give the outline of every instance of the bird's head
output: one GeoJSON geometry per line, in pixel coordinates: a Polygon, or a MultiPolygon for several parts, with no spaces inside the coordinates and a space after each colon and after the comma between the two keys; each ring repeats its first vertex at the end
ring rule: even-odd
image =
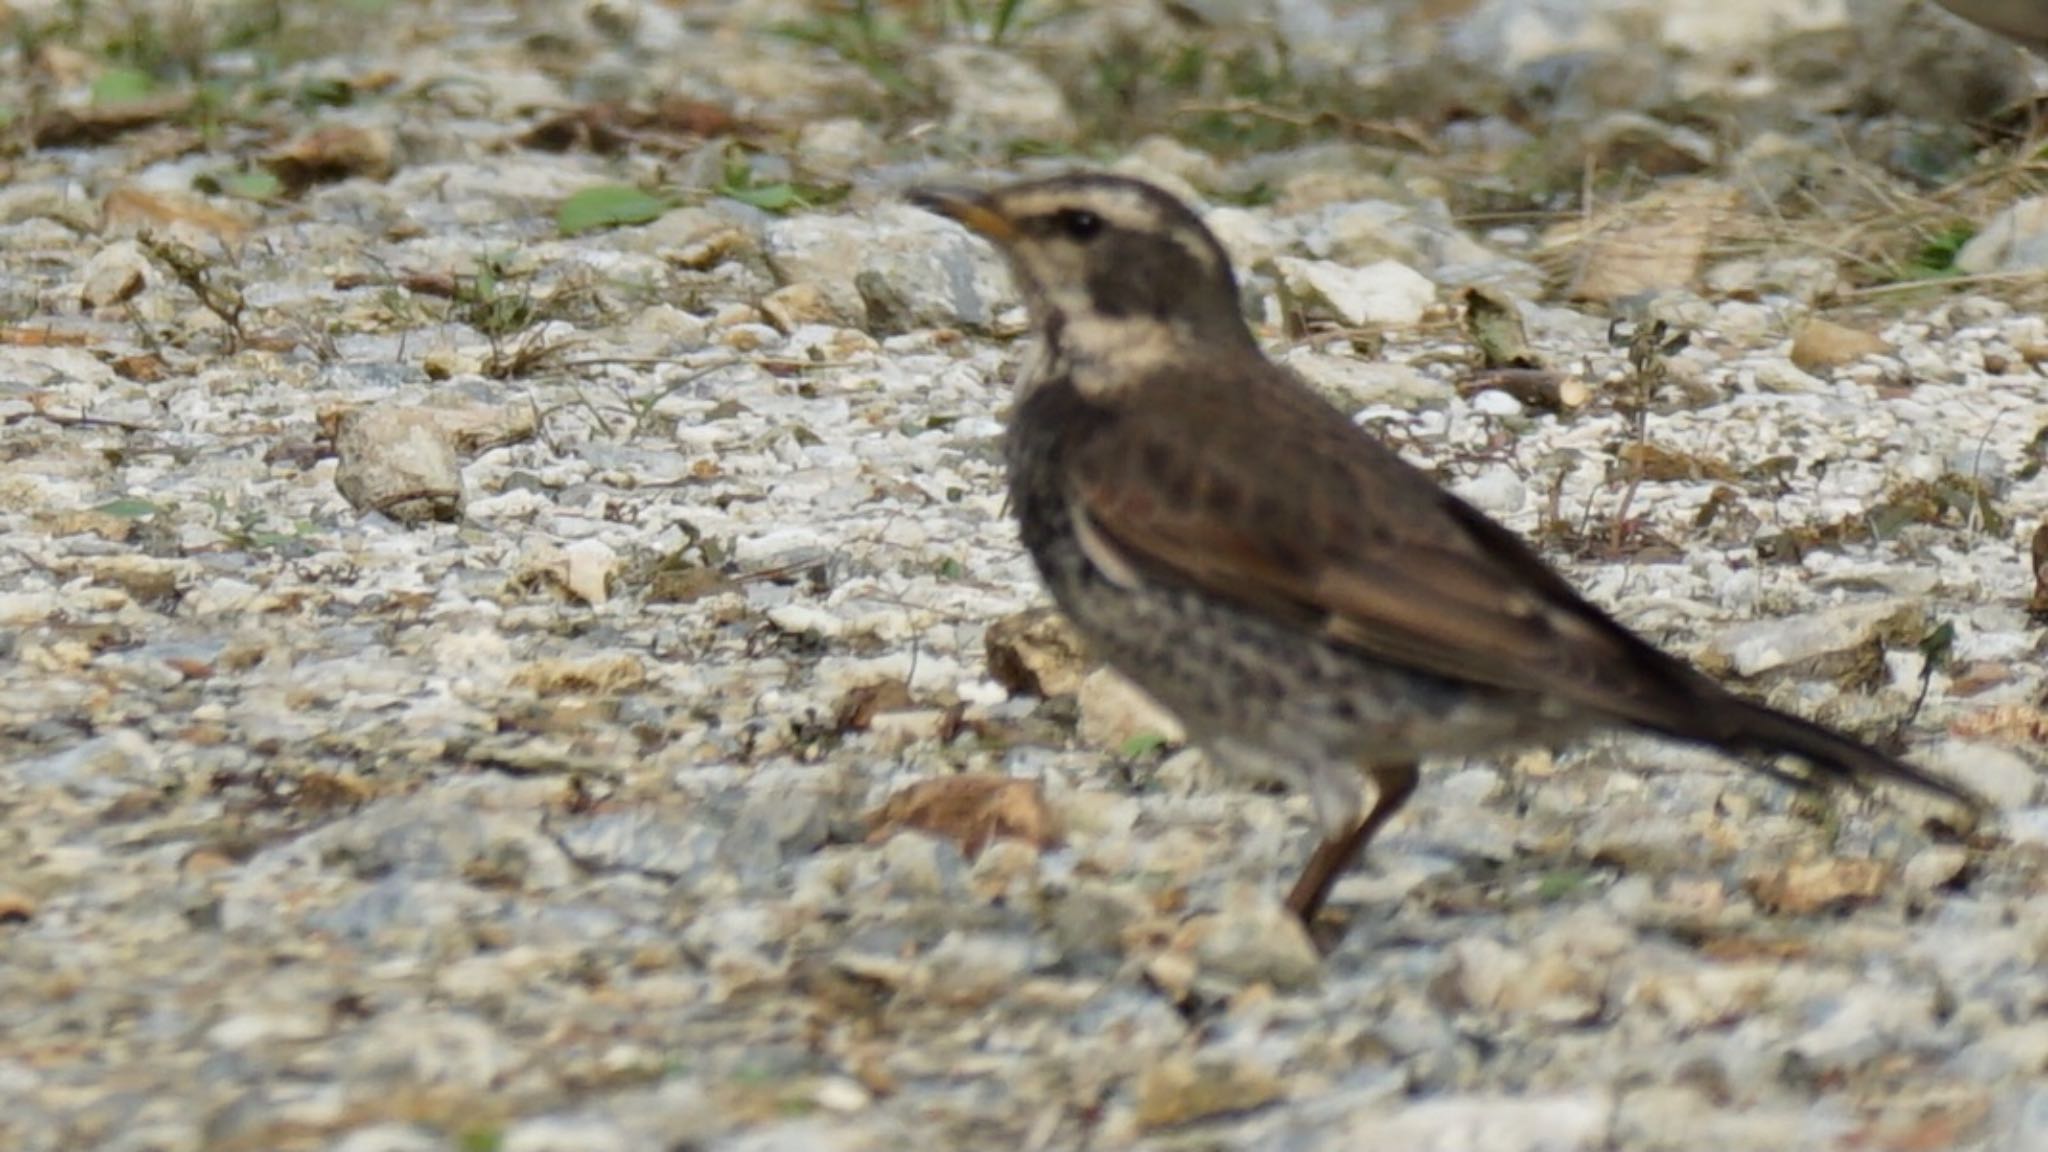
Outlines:
{"type": "Polygon", "coordinates": [[[1051,341],[1086,355],[1106,347],[1160,344],[1159,338],[1197,333],[1211,346],[1218,340],[1249,340],[1229,260],[1219,242],[1187,206],[1150,184],[1120,176],[1080,174],[1016,183],[988,191],[943,187],[920,188],[910,193],[911,203],[957,221],[992,242],[1006,256],[1026,298],[1034,323],[1051,341]]]}

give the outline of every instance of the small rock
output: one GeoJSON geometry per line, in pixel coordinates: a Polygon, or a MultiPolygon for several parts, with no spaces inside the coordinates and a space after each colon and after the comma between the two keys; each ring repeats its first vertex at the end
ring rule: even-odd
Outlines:
{"type": "Polygon", "coordinates": [[[1277,256],[1284,248],[1284,240],[1262,214],[1234,206],[1222,206],[1210,210],[1204,217],[1204,222],[1223,246],[1235,268],[1254,269],[1277,256]]]}
{"type": "Polygon", "coordinates": [[[2039,807],[2007,813],[2004,820],[2005,833],[2014,844],[2048,849],[2048,807],[2039,807]]]}
{"type": "MultiPolygon", "coordinates": [[[[887,1152],[911,1146],[919,1141],[905,1132],[892,1127],[856,1122],[846,1116],[812,1118],[767,1125],[740,1132],[709,1146],[712,1152],[887,1152]]],[[[653,1140],[645,1148],[674,1147],[653,1140]]]]}
{"type": "Polygon", "coordinates": [[[675,881],[699,875],[716,861],[718,832],[703,820],[641,808],[604,812],[566,822],[555,831],[562,848],[579,866],[601,870],[623,869],[675,881]]]}
{"type": "Polygon", "coordinates": [[[1511,394],[1497,389],[1486,389],[1475,394],[1471,399],[1472,408],[1480,414],[1495,417],[1514,417],[1522,414],[1523,404],[1511,394]]]}
{"type": "Polygon", "coordinates": [[[1174,1127],[1202,1119],[1250,1111],[1285,1097],[1284,1084],[1269,1071],[1222,1053],[1207,1053],[1191,1056],[1177,1053],[1148,1064],[1138,1078],[1136,1093],[1137,1122],[1141,1129],[1152,1130],[1174,1127]]]}
{"type": "Polygon", "coordinates": [[[1705,293],[1714,298],[1756,299],[1767,295],[1781,295],[1809,305],[1833,296],[1840,287],[1842,274],[1839,264],[1825,256],[1762,259],[1740,258],[1724,261],[1707,270],[1701,279],[1705,293]]]}
{"type": "Polygon", "coordinates": [[[817,176],[843,181],[872,166],[882,154],[884,146],[882,139],[867,121],[849,116],[805,123],[799,131],[795,147],[795,160],[798,166],[817,176]]]}
{"type": "Polygon", "coordinates": [[[1193,919],[1184,926],[1173,942],[1174,950],[1191,952],[1204,978],[1220,978],[1229,987],[1265,983],[1282,992],[1312,988],[1321,978],[1321,958],[1304,928],[1292,913],[1260,891],[1242,888],[1234,890],[1221,912],[1193,919]]]}
{"type": "Polygon", "coordinates": [[[1042,857],[1037,848],[1017,840],[997,839],[989,843],[974,861],[970,876],[970,884],[977,896],[986,901],[1022,899],[1036,889],[1042,857]]]}
{"type": "Polygon", "coordinates": [[[831,1112],[842,1113],[852,1113],[864,1110],[873,1104],[873,1095],[858,1082],[846,1077],[829,1077],[822,1081],[813,1092],[813,1098],[819,1106],[831,1112]]]}
{"type": "Polygon", "coordinates": [[[1802,325],[1793,342],[1789,355],[1793,364],[1806,372],[1818,372],[1848,364],[1867,356],[1883,354],[1890,350],[1890,345],[1876,334],[1838,324],[1814,317],[1802,325]]]}
{"type": "Polygon", "coordinates": [[[719,853],[745,879],[758,882],[773,877],[785,863],[814,852],[826,842],[831,828],[826,796],[811,788],[789,788],[751,790],[720,845],[719,853]]]}
{"type": "MultiPolygon", "coordinates": [[[[1219,168],[1216,158],[1169,135],[1151,134],[1136,142],[1122,158],[1144,171],[1127,173],[1147,178],[1166,177],[1188,186],[1201,187],[1211,186],[1218,180],[1219,168]]],[[[1120,166],[1117,171],[1128,171],[1120,166]]]]}
{"type": "Polygon", "coordinates": [[[1700,662],[1714,671],[1727,671],[1746,679],[1777,671],[1820,677],[1836,659],[1854,659],[1858,648],[1890,639],[1918,640],[1925,633],[1926,605],[1917,600],[1890,599],[1847,604],[1804,616],[1753,621],[1722,630],[1700,655],[1700,662]]]}
{"type": "Polygon", "coordinates": [[[1035,948],[1030,938],[976,933],[950,932],[921,962],[915,986],[931,1001],[956,1007],[979,1008],[1000,998],[1030,972],[1035,962],[1035,948]]]}
{"type": "Polygon", "coordinates": [[[1086,676],[1076,692],[1080,713],[1079,733],[1083,741],[1094,747],[1115,750],[1138,736],[1160,736],[1168,744],[1185,743],[1185,730],[1178,720],[1129,681],[1112,669],[1103,666],[1086,676]]]}
{"type": "Polygon", "coordinates": [[[353,1037],[349,1073],[363,1082],[374,1076],[421,1088],[438,1087],[457,1090],[484,1091],[519,1060],[505,1036],[477,1015],[438,1008],[424,1008],[416,1011],[382,1015],[353,1037]]]}
{"type": "Polygon", "coordinates": [[[1405,364],[1296,349],[1282,361],[1339,406],[1352,411],[1380,404],[1400,408],[1442,407],[1456,394],[1452,385],[1405,364]]]}
{"type": "Polygon", "coordinates": [[[1125,933],[1130,927],[1143,921],[1150,913],[1150,906],[1133,890],[1093,880],[1083,880],[1053,901],[1047,911],[1051,929],[1064,955],[1070,959],[1119,956],[1123,953],[1125,933]]]}
{"type": "Polygon", "coordinates": [[[1514,469],[1504,466],[1490,466],[1471,478],[1461,480],[1452,486],[1456,494],[1490,515],[1497,517],[1510,517],[1520,512],[1527,502],[1528,484],[1514,469]]]}
{"type": "Polygon", "coordinates": [[[873,318],[887,321],[878,330],[952,326],[986,329],[999,309],[1014,298],[1014,287],[998,255],[962,229],[906,205],[886,205],[865,218],[809,213],[780,218],[768,225],[763,248],[768,263],[780,284],[814,284],[832,315],[857,319],[863,325],[873,318]]]}
{"type": "Polygon", "coordinates": [[[1356,269],[1333,262],[1281,257],[1274,261],[1290,291],[1308,303],[1320,305],[1350,326],[1402,327],[1417,324],[1436,299],[1437,287],[1431,280],[1398,261],[1384,260],[1356,269]]]}
{"type": "Polygon", "coordinates": [[[1765,392],[1783,395],[1807,395],[1820,393],[1826,390],[1825,382],[1790,362],[1767,359],[1756,364],[1750,374],[1757,388],[1765,392]]]}
{"type": "Polygon", "coordinates": [[[150,263],[134,240],[120,240],[101,249],[88,260],[81,274],[80,300],[87,308],[104,308],[133,299],[145,289],[150,263]]]}
{"type": "Polygon", "coordinates": [[[943,837],[913,830],[890,837],[883,845],[879,862],[881,872],[891,893],[904,898],[939,899],[958,893],[967,870],[966,861],[957,844],[943,837]]]}
{"type": "Polygon", "coordinates": [[[429,1130],[411,1125],[391,1123],[356,1130],[333,1145],[333,1152],[446,1152],[451,1146],[429,1130]]]}
{"type": "Polygon", "coordinates": [[[1597,964],[1580,964],[1562,950],[1554,948],[1531,953],[1507,947],[1489,938],[1475,937],[1459,941],[1451,948],[1449,964],[1436,987],[1454,1008],[1532,1019],[1554,1024],[1582,1024],[1597,1019],[1605,1006],[1604,979],[1597,964]]]}
{"type": "Polygon", "coordinates": [[[786,334],[808,324],[844,326],[859,323],[865,316],[861,313],[850,313],[836,305],[817,284],[810,283],[797,283],[784,286],[762,299],[760,307],[777,329],[786,334]]]}
{"type": "Polygon", "coordinates": [[[594,539],[579,540],[562,549],[549,541],[537,539],[528,543],[521,555],[513,577],[514,587],[544,586],[557,588],[592,607],[601,606],[608,599],[611,580],[621,566],[620,558],[606,544],[594,539]]]}
{"type": "Polygon", "coordinates": [[[2048,1088],[2037,1088],[2030,1091],[2013,1108],[2007,1140],[2000,1152],[2022,1152],[2027,1149],[2048,1147],[2048,1088]]]}
{"type": "Polygon", "coordinates": [[[334,440],[338,461],[334,482],[343,496],[359,511],[382,513],[401,523],[413,525],[435,521],[453,521],[461,516],[465,500],[461,469],[453,444],[434,413],[411,406],[381,405],[352,411],[340,417],[334,440]]]}
{"type": "Polygon", "coordinates": [[[1954,265],[1958,271],[1975,276],[2000,271],[2027,271],[2048,267],[2048,197],[2031,197],[2013,202],[1996,215],[1957,252],[1954,265]]]}
{"type": "Polygon", "coordinates": [[[941,46],[931,56],[942,106],[949,109],[947,129],[960,139],[983,147],[1013,141],[1062,142],[1072,139],[1079,124],[1058,85],[1031,65],[1007,52],[969,44],[954,43],[941,46]]]}
{"type": "Polygon", "coordinates": [[[758,247],[756,239],[731,216],[712,208],[682,206],[645,225],[618,233],[619,243],[630,249],[661,257],[674,266],[691,270],[708,270],[728,261],[746,257],[758,247]]]}
{"type": "Polygon", "coordinates": [[[593,607],[600,606],[608,599],[611,579],[620,567],[620,558],[607,544],[595,539],[583,539],[573,543],[562,552],[567,564],[562,584],[574,596],[593,607]]]}
{"type": "Polygon", "coordinates": [[[1286,1136],[1268,1139],[1253,1147],[1287,1149],[1291,1152],[1346,1152],[1355,1148],[1410,1152],[1600,1152],[1613,1147],[1615,1101],[1607,1096],[1499,1096],[1459,1095],[1406,1103],[1378,1083],[1369,1083],[1347,1107],[1349,1093],[1319,1103],[1314,1112],[1290,1123],[1286,1136]]]}
{"type": "Polygon", "coordinates": [[[1969,866],[1969,852],[1962,847],[1951,845],[1933,845],[1918,852],[1909,860],[1901,872],[1901,880],[1905,887],[1916,892],[1931,892],[1951,883],[1969,866]]]}
{"type": "Polygon", "coordinates": [[[1832,857],[1795,863],[1750,878],[1746,886],[1760,904],[1771,911],[1794,915],[1804,915],[1868,901],[1880,895],[1892,875],[1889,866],[1878,860],[1832,857]]]}
{"type": "Polygon", "coordinates": [[[628,1152],[640,1146],[617,1123],[603,1118],[574,1116],[570,1117],[542,1117],[520,1121],[506,1132],[497,1147],[500,1152],[628,1152]]]}
{"type": "Polygon", "coordinates": [[[1825,1018],[1792,1041],[1786,1052],[1786,1073],[1796,1081],[1833,1080],[1895,1050],[1900,1037],[1928,1028],[1933,1016],[1932,993],[1897,987],[1857,986],[1844,991],[1825,1018]]]}
{"type": "Polygon", "coordinates": [[[983,641],[990,676],[1009,691],[1045,697],[1077,693],[1087,669],[1085,644],[1068,619],[1055,608],[1039,608],[1013,614],[989,625],[983,641]]]}
{"type": "Polygon", "coordinates": [[[1969,788],[2000,810],[2023,809],[2035,803],[2048,777],[2031,762],[2007,748],[1992,744],[1953,739],[1947,739],[1918,755],[1917,760],[1934,773],[1969,788]]]}
{"type": "Polygon", "coordinates": [[[748,904],[727,904],[693,916],[680,935],[679,943],[702,962],[726,993],[757,987],[786,973],[786,959],[781,959],[781,920],[772,909],[748,904]]]}

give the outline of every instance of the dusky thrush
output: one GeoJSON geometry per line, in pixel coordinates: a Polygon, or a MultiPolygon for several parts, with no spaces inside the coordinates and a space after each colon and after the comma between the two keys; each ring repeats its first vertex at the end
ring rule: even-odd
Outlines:
{"type": "Polygon", "coordinates": [[[1720,749],[1794,785],[1893,780],[1975,807],[1968,792],[1842,734],[1740,697],[1641,639],[1586,600],[1519,538],[1411,466],[1262,352],[1248,327],[1226,251],[1192,211],[1159,188],[1126,178],[1081,173],[993,189],[919,188],[910,199],[985,236],[1008,258],[1041,344],[1025,373],[1005,440],[1011,503],[1024,543],[1052,596],[1097,654],[1165,706],[1225,772],[1273,779],[1307,791],[1324,835],[1286,902],[1309,925],[1339,876],[1415,790],[1420,759],[1558,742],[1595,728],[1629,728],[1720,749]],[[1365,776],[1377,786],[1371,809],[1362,806],[1365,776]],[[1776,756],[1796,757],[1805,772],[1774,765],[1776,756]]]}

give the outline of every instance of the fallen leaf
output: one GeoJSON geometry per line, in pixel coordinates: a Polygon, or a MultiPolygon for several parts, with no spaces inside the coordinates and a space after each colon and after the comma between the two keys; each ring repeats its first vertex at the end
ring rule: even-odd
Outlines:
{"type": "Polygon", "coordinates": [[[264,167],[281,182],[286,192],[294,195],[316,184],[332,183],[359,176],[375,180],[385,179],[395,170],[395,143],[389,133],[350,125],[330,125],[313,131],[263,158],[264,167]]]}
{"type": "Polygon", "coordinates": [[[1476,286],[1463,289],[1458,298],[1464,306],[1463,323],[1466,337],[1480,353],[1481,366],[1485,369],[1539,370],[1544,366],[1530,347],[1518,307],[1506,293],[1492,287],[1476,286]]]}
{"type": "Polygon", "coordinates": [[[118,357],[110,363],[110,367],[119,375],[128,380],[144,383],[156,382],[168,375],[169,368],[160,357],[153,353],[141,353],[118,357]]]}
{"type": "Polygon", "coordinates": [[[649,223],[665,214],[675,204],[666,198],[627,185],[605,185],[581,190],[571,195],[557,211],[557,228],[563,236],[570,237],[598,229],[649,223]]]}
{"type": "Polygon", "coordinates": [[[841,732],[867,731],[878,713],[907,710],[912,707],[913,699],[907,686],[902,680],[892,679],[855,688],[847,692],[840,700],[835,710],[835,729],[841,732]]]}
{"type": "Polygon", "coordinates": [[[189,93],[172,92],[91,105],[85,107],[53,110],[35,121],[31,137],[37,148],[61,148],[103,144],[121,135],[181,117],[192,108],[194,97],[189,93]]]}
{"type": "Polygon", "coordinates": [[[105,234],[124,234],[144,228],[169,228],[176,225],[190,226],[226,244],[238,243],[247,235],[251,226],[241,217],[212,205],[200,198],[124,185],[111,190],[102,201],[100,227],[105,234]]]}
{"type": "Polygon", "coordinates": [[[1057,818],[1046,803],[1041,785],[1036,781],[986,773],[970,773],[922,781],[900,790],[868,815],[869,843],[879,843],[905,829],[921,831],[953,840],[968,859],[975,859],[992,839],[1015,839],[1043,849],[1061,842],[1057,818]]]}

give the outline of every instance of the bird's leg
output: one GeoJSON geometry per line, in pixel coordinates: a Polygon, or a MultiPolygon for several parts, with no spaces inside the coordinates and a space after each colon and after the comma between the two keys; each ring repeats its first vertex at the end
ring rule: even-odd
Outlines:
{"type": "Polygon", "coordinates": [[[1286,899],[1286,905],[1306,927],[1312,928],[1317,915],[1338,879],[1351,865],[1379,831],[1404,805],[1415,789],[1418,781],[1418,764],[1410,762],[1390,765],[1375,765],[1369,771],[1377,787],[1374,805],[1354,829],[1342,835],[1326,839],[1318,845],[1286,899]]]}

